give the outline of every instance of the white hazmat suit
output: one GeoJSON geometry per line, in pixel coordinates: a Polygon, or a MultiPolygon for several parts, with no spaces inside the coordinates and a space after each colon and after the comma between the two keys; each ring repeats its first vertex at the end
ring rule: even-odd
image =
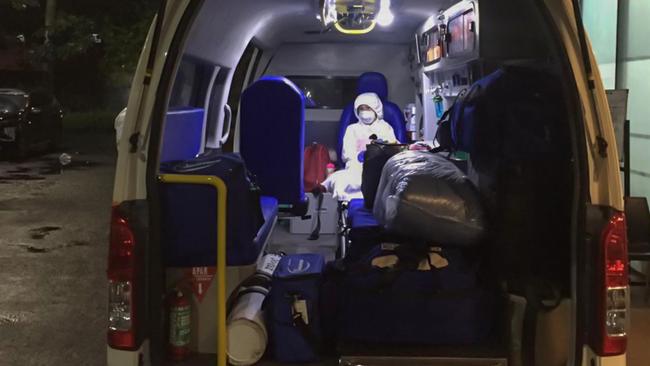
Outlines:
{"type": "Polygon", "coordinates": [[[356,198],[363,198],[361,191],[361,183],[363,163],[359,156],[366,150],[366,145],[371,142],[371,136],[375,135],[377,139],[389,142],[397,142],[393,129],[383,118],[383,104],[376,93],[363,93],[356,98],[354,105],[354,112],[358,121],[348,126],[344,135],[342,154],[342,160],[345,165],[345,169],[333,173],[323,184],[328,191],[333,193],[334,198],[345,201],[356,198]],[[363,105],[368,107],[372,110],[358,110],[363,105]]]}

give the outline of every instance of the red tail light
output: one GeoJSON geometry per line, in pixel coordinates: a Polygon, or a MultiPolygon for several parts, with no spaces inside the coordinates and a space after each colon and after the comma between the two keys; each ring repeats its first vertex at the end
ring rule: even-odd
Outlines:
{"type": "Polygon", "coordinates": [[[121,215],[117,207],[113,207],[112,212],[109,247],[108,270],[109,301],[108,305],[108,343],[112,348],[131,350],[136,349],[136,341],[134,325],[135,317],[134,301],[135,258],[134,251],[136,243],[135,238],[126,218],[121,215]]]}
{"type": "Polygon", "coordinates": [[[627,330],[626,332],[628,305],[628,276],[627,231],[625,215],[621,212],[616,212],[610,219],[603,232],[601,241],[602,251],[601,255],[603,272],[602,279],[599,284],[599,290],[600,298],[597,304],[598,308],[597,315],[599,332],[595,346],[595,351],[602,356],[619,355],[625,353],[627,344],[627,330]]]}

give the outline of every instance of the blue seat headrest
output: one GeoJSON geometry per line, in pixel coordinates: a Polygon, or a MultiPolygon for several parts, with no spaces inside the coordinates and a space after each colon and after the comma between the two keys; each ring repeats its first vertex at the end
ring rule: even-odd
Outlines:
{"type": "Polygon", "coordinates": [[[254,84],[258,84],[273,85],[277,88],[286,88],[290,89],[301,99],[303,104],[306,102],[302,90],[297,86],[292,81],[285,77],[281,76],[270,75],[266,75],[257,80],[254,84]]]}
{"type": "Polygon", "coordinates": [[[383,74],[376,72],[366,72],[361,75],[358,80],[357,95],[359,95],[363,93],[372,92],[376,93],[382,101],[386,100],[388,96],[388,87],[386,78],[383,74]]]}
{"type": "Polygon", "coordinates": [[[244,159],[247,167],[256,177],[263,194],[277,199],[282,206],[303,207],[305,200],[303,176],[304,164],[304,125],[305,99],[301,90],[287,78],[279,76],[264,76],[243,91],[240,103],[240,152],[244,159]]]}
{"type": "Polygon", "coordinates": [[[170,108],[167,113],[163,131],[162,147],[160,158],[160,162],[166,162],[180,160],[189,160],[201,153],[203,136],[203,128],[205,112],[204,108],[184,107],[170,108]]]}

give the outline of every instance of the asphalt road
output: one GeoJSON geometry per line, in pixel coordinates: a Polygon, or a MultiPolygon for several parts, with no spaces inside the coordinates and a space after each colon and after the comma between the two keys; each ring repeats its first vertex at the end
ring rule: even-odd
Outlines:
{"type": "Polygon", "coordinates": [[[64,168],[58,163],[60,152],[30,158],[21,162],[0,161],[0,365],[105,365],[105,334],[107,289],[105,275],[110,211],[115,159],[113,135],[107,134],[69,135],[63,150],[72,156],[72,163],[64,168]]]}

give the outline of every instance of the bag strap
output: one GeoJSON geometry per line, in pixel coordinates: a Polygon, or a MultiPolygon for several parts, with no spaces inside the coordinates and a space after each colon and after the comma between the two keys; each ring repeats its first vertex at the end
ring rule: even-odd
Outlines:
{"type": "Polygon", "coordinates": [[[554,309],[560,305],[562,297],[557,287],[547,281],[532,278],[524,281],[523,288],[523,294],[526,299],[526,306],[524,314],[523,329],[523,342],[522,346],[523,352],[522,356],[523,360],[526,365],[535,365],[535,351],[537,324],[537,320],[539,313],[549,311],[554,309]],[[544,293],[549,289],[552,297],[545,299],[544,293]],[[545,301],[551,301],[548,305],[545,301]]]}
{"type": "MultiPolygon", "coordinates": [[[[454,108],[455,101],[443,114],[436,123],[438,127],[436,131],[436,135],[434,137],[434,141],[438,142],[439,146],[433,148],[428,151],[431,153],[436,153],[444,151],[453,151],[453,147],[450,143],[448,146],[442,144],[440,138],[441,133],[444,129],[440,127],[445,123],[450,123],[450,119],[451,110],[454,108]]],[[[451,129],[449,138],[451,139],[451,129]]]]}
{"type": "Polygon", "coordinates": [[[441,146],[440,146],[433,148],[427,151],[430,153],[435,154],[440,152],[449,151],[449,148],[441,146]]]}
{"type": "Polygon", "coordinates": [[[297,328],[303,338],[309,345],[312,349],[314,353],[320,353],[321,347],[321,340],[312,332],[309,324],[305,323],[301,313],[293,311],[295,302],[301,301],[308,301],[300,298],[300,295],[295,294],[291,294],[293,301],[291,305],[292,307],[292,325],[297,328]]]}
{"type": "Polygon", "coordinates": [[[379,287],[380,291],[392,286],[402,273],[411,270],[418,270],[419,265],[422,260],[427,260],[431,267],[431,272],[434,277],[435,275],[434,266],[431,264],[429,254],[429,246],[424,243],[415,242],[417,243],[402,244],[396,247],[393,251],[398,259],[397,265],[392,268],[383,269],[379,287]]]}
{"type": "MultiPolygon", "coordinates": [[[[434,140],[440,144],[439,134],[444,130],[441,126],[445,123],[451,124],[451,118],[451,114],[457,104],[473,96],[481,87],[480,85],[475,83],[468,89],[466,88],[462,89],[454,99],[454,101],[451,105],[443,114],[439,119],[437,123],[438,128],[434,140]]],[[[452,153],[456,150],[452,143],[448,146],[441,145],[429,150],[430,153],[437,153],[445,151],[452,153]]],[[[449,139],[454,140],[454,135],[451,125],[448,126],[449,132],[449,139]]],[[[464,108],[460,108],[461,115],[458,117],[462,119],[464,112],[464,108]]]]}
{"type": "Polygon", "coordinates": [[[316,226],[308,238],[308,240],[318,240],[319,238],[321,227],[321,212],[323,200],[324,196],[322,191],[319,189],[314,189],[312,192],[317,200],[317,207],[315,211],[316,221],[316,226]]]}

